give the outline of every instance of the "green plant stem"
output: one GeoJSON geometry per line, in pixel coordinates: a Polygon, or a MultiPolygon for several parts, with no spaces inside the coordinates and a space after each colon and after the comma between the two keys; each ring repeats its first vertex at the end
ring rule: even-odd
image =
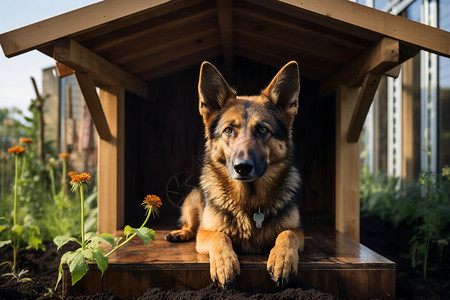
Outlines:
{"type": "Polygon", "coordinates": [[[63,158],[63,167],[61,181],[61,190],[65,193],[63,194],[67,194],[67,182],[66,177],[67,175],[66,158],[63,158]]]}
{"type": "MultiPolygon", "coordinates": [[[[15,227],[17,223],[17,201],[18,181],[18,156],[16,153],[15,158],[15,182],[14,193],[13,214],[13,227],[15,227]]],[[[13,246],[13,256],[12,273],[15,274],[16,270],[16,264],[18,245],[15,243],[17,243],[17,239],[16,234],[13,234],[13,242],[12,240],[13,246]]]]}
{"type": "Polygon", "coordinates": [[[55,188],[54,171],[52,167],[49,168],[50,173],[51,187],[52,195],[54,200],[56,193],[55,188]]]}
{"type": "Polygon", "coordinates": [[[16,272],[16,264],[17,254],[16,247],[14,247],[13,250],[13,258],[12,273],[15,274],[16,272]]]}
{"type": "MultiPolygon", "coordinates": [[[[108,253],[104,256],[109,256],[117,250],[128,242],[132,239],[138,234],[136,232],[129,237],[122,243],[118,245],[108,253]]],[[[148,211],[147,216],[145,220],[141,226],[139,227],[142,228],[146,225],[146,224],[148,221],[151,214],[152,209],[150,208],[148,211]]]]}
{"type": "Polygon", "coordinates": [[[18,156],[16,153],[15,158],[15,180],[14,193],[13,212],[13,225],[15,226],[17,223],[17,200],[18,182],[18,156]]]}
{"type": "Polygon", "coordinates": [[[25,155],[23,155],[22,160],[22,167],[21,174],[20,178],[23,179],[25,170],[26,162],[25,155]]]}
{"type": "Polygon", "coordinates": [[[84,219],[84,187],[82,182],[80,185],[80,190],[81,208],[81,233],[82,245],[82,249],[85,250],[85,238],[84,219]]]}

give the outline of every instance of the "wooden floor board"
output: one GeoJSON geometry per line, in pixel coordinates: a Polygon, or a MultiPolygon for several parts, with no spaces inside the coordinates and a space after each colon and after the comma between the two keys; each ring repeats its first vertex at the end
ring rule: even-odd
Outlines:
{"type": "MultiPolygon", "coordinates": [[[[64,267],[63,282],[63,296],[87,295],[110,290],[121,298],[130,298],[138,296],[149,287],[171,288],[196,290],[208,286],[211,282],[209,275],[209,260],[207,256],[198,254],[195,250],[195,241],[174,244],[167,242],[164,238],[168,231],[159,229],[156,233],[156,240],[147,247],[138,237],[134,239],[121,249],[110,256],[108,269],[102,278],[95,264],[90,264],[90,269],[87,275],[75,285],[71,287],[69,270],[64,267]]],[[[304,251],[300,256],[298,280],[309,286],[315,287],[335,294],[340,297],[355,298],[377,297],[383,299],[395,299],[395,263],[385,258],[341,233],[322,227],[315,227],[305,232],[306,238],[304,251]]],[[[256,287],[268,289],[275,289],[274,285],[266,271],[267,255],[239,255],[241,274],[236,283],[235,288],[256,287]]]]}

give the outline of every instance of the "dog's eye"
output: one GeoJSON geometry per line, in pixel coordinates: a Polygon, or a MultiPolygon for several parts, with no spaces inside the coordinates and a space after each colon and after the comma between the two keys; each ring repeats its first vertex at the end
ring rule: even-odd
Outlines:
{"type": "Polygon", "coordinates": [[[262,126],[258,126],[256,129],[258,135],[263,136],[269,133],[269,131],[267,127],[262,126]]]}
{"type": "Polygon", "coordinates": [[[229,136],[231,136],[233,133],[233,128],[231,127],[227,127],[226,129],[225,127],[224,133],[229,136]]]}

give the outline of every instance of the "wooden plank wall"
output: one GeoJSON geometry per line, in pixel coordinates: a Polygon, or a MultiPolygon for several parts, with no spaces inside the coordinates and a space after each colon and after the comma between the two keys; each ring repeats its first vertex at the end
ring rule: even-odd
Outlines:
{"type": "MultiPolygon", "coordinates": [[[[153,223],[160,228],[173,227],[177,222],[179,211],[177,200],[170,196],[171,201],[167,198],[166,191],[167,184],[173,176],[179,173],[187,173],[195,175],[193,182],[197,183],[201,162],[204,140],[204,131],[202,121],[198,111],[198,102],[197,89],[199,66],[154,81],[150,83],[150,100],[142,99],[127,92],[125,107],[126,111],[125,182],[125,224],[138,226],[143,219],[144,211],[140,205],[146,194],[156,194],[162,198],[161,216],[153,223]]],[[[297,165],[303,176],[303,189],[300,195],[300,203],[307,220],[318,220],[334,227],[334,103],[332,98],[316,100],[316,84],[302,79],[300,97],[300,109],[294,125],[294,136],[296,148],[297,165]]],[[[232,79],[227,78],[228,82],[242,95],[257,94],[269,83],[278,70],[268,66],[236,56],[232,79]]],[[[210,61],[225,75],[223,60],[210,61]]]]}

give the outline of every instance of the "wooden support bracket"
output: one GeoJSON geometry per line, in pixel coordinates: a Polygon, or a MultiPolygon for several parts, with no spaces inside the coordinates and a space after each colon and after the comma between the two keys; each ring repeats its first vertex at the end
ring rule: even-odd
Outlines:
{"type": "Polygon", "coordinates": [[[63,78],[71,75],[75,73],[75,70],[59,62],[56,62],[56,68],[57,74],[59,78],[63,78]]]}
{"type": "Polygon", "coordinates": [[[223,52],[224,57],[227,76],[231,76],[232,72],[233,60],[233,5],[232,0],[216,0],[219,25],[221,35],[221,39],[223,52]]]}
{"type": "Polygon", "coordinates": [[[95,87],[94,81],[92,77],[89,73],[81,72],[77,71],[75,74],[82,93],[84,97],[89,111],[93,120],[94,124],[101,139],[107,141],[111,139],[112,135],[105,116],[102,106],[95,87]]]}
{"type": "Polygon", "coordinates": [[[347,141],[351,143],[358,142],[360,134],[362,130],[367,114],[369,110],[380,81],[382,74],[376,74],[368,73],[365,77],[361,88],[358,95],[353,114],[348,130],[347,137],[347,141]]]}
{"type": "Polygon", "coordinates": [[[53,56],[55,60],[77,71],[86,72],[90,73],[92,77],[95,81],[105,85],[123,86],[130,91],[146,99],[148,95],[148,84],[120,68],[71,39],[63,39],[56,42],[54,46],[54,52],[53,56]]]}
{"type": "Polygon", "coordinates": [[[319,99],[329,95],[335,91],[340,84],[352,87],[360,85],[362,81],[368,73],[377,74],[383,74],[391,70],[399,64],[399,41],[384,37],[379,42],[364,53],[323,82],[319,87],[319,99]]]}

